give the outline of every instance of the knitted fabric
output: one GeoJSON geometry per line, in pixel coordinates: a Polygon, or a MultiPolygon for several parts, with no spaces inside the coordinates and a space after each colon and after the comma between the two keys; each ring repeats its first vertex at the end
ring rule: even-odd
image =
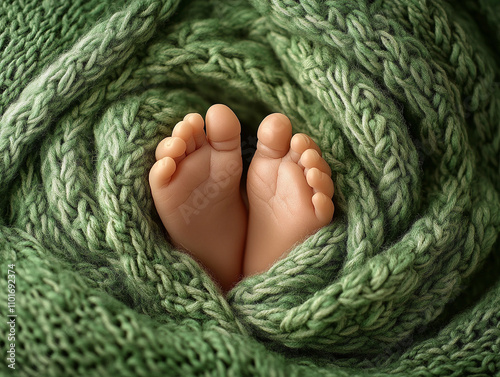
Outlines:
{"type": "Polygon", "coordinates": [[[202,375],[227,376],[500,375],[500,198],[500,54],[500,2],[493,0],[472,1],[376,0],[231,0],[217,1],[195,0],[10,0],[0,5],[0,228],[1,376],[12,372],[6,360],[10,345],[7,313],[9,264],[15,271],[15,372],[20,376],[181,376],[202,375]],[[332,223],[302,242],[267,272],[241,281],[226,298],[194,259],[172,247],[155,210],[147,180],[157,144],[187,112],[205,112],[212,103],[225,103],[236,112],[248,137],[242,139],[246,163],[257,126],[268,113],[282,112],[291,119],[295,132],[306,132],[314,138],[333,171],[336,211],[332,223]]]}

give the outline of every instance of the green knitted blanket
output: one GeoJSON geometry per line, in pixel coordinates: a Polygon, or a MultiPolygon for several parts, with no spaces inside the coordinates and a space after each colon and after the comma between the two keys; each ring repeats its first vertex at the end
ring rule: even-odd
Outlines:
{"type": "Polygon", "coordinates": [[[500,2],[496,0],[427,1],[423,0],[211,0],[3,0],[0,6],[0,237],[1,375],[36,376],[317,376],[500,375],[500,161],[500,2]],[[225,298],[196,261],[171,246],[153,205],[147,178],[156,145],[188,111],[204,113],[212,103],[227,103],[240,118],[246,134],[242,141],[245,161],[249,159],[257,125],[269,112],[282,112],[292,120],[295,132],[306,132],[314,138],[334,172],[336,213],[333,222],[297,246],[266,273],[243,280],[225,298]]]}

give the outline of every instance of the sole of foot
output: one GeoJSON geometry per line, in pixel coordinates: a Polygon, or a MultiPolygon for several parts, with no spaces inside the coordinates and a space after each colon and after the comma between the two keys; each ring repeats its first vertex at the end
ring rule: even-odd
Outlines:
{"type": "Polygon", "coordinates": [[[174,245],[190,254],[199,261],[220,285],[223,291],[229,290],[241,277],[242,263],[247,227],[247,211],[240,193],[240,182],[242,171],[242,162],[240,142],[241,125],[235,114],[226,105],[216,104],[208,110],[204,121],[202,115],[195,113],[188,114],[174,128],[171,136],[161,141],[156,148],[156,162],[150,170],[149,178],[152,194],[157,211],[174,245]],[[206,122],[206,133],[204,129],[206,122]]]}
{"type": "Polygon", "coordinates": [[[300,133],[292,136],[292,127],[289,119],[284,114],[271,114],[263,120],[258,130],[258,138],[257,149],[250,165],[247,178],[247,191],[249,207],[249,219],[243,271],[244,276],[250,276],[267,270],[294,246],[330,222],[333,216],[334,210],[332,199],[334,191],[330,167],[321,156],[321,150],[308,135],[300,133]]]}

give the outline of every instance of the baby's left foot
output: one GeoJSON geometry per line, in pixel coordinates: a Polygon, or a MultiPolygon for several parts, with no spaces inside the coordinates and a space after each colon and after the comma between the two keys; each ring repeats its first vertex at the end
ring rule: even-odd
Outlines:
{"type": "Polygon", "coordinates": [[[205,135],[203,118],[198,114],[189,114],[175,126],[172,136],[165,139],[157,146],[156,153],[157,161],[151,169],[149,179],[153,197],[157,211],[175,245],[189,252],[205,267],[226,292],[241,278],[242,258],[245,242],[247,219],[246,209],[240,193],[240,180],[242,172],[242,162],[240,142],[241,127],[238,118],[227,106],[218,104],[211,107],[206,114],[206,131],[205,135]]]}
{"type": "Polygon", "coordinates": [[[308,135],[296,134],[292,139],[292,129],[289,119],[281,114],[271,114],[263,120],[259,128],[257,149],[250,165],[247,177],[247,190],[249,205],[249,220],[244,262],[244,275],[249,276],[266,270],[295,244],[301,241],[331,221],[334,210],[332,199],[334,189],[329,166],[322,158],[320,149],[308,135]]]}

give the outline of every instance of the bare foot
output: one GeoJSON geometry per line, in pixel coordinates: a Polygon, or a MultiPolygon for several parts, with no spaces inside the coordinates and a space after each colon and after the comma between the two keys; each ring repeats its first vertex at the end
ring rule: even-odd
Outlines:
{"type": "Polygon", "coordinates": [[[242,172],[242,161],[240,143],[240,124],[236,116],[227,106],[218,104],[211,107],[206,114],[206,135],[203,118],[198,114],[189,114],[175,126],[171,137],[167,137],[158,144],[156,151],[156,162],[151,169],[149,177],[152,193],[156,208],[174,244],[187,251],[204,266],[226,292],[241,278],[243,253],[247,228],[247,212],[240,193],[240,180],[242,172]]]}
{"type": "Polygon", "coordinates": [[[247,178],[247,192],[249,204],[249,219],[243,271],[245,276],[251,275],[265,271],[295,244],[301,241],[331,221],[334,210],[332,199],[334,189],[329,166],[321,157],[321,151],[311,138],[304,134],[297,134],[292,137],[292,128],[289,119],[281,114],[271,114],[263,120],[259,128],[257,150],[250,165],[247,178]]]}

